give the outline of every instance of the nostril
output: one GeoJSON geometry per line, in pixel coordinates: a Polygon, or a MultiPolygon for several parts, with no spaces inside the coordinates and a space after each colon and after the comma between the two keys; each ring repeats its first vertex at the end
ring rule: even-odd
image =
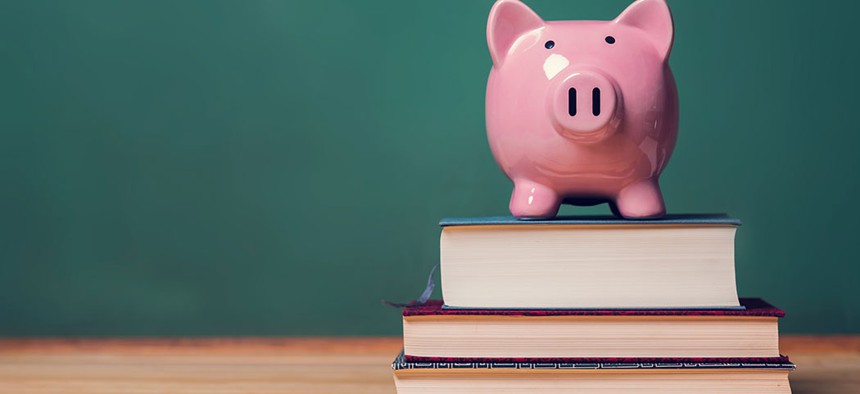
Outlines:
{"type": "Polygon", "coordinates": [[[600,89],[595,87],[592,92],[592,112],[594,116],[599,116],[601,111],[601,103],[600,96],[601,94],[600,89]]]}
{"type": "Polygon", "coordinates": [[[568,112],[570,116],[575,116],[577,112],[576,97],[576,89],[574,88],[570,88],[568,92],[568,112]]]}

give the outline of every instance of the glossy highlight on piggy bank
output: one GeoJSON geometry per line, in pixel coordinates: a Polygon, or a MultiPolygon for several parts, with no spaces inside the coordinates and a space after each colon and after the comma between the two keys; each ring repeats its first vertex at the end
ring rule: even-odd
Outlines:
{"type": "Polygon", "coordinates": [[[486,92],[486,117],[488,140],[497,163],[514,184],[510,205],[511,214],[519,218],[553,218],[562,204],[589,205],[608,203],[616,215],[631,219],[661,218],[666,211],[658,180],[671,155],[677,138],[678,120],[678,99],[674,78],[668,65],[674,31],[671,13],[664,0],[637,0],[612,21],[545,21],[519,0],[498,0],[492,8],[487,27],[488,44],[493,63],[486,92]]]}

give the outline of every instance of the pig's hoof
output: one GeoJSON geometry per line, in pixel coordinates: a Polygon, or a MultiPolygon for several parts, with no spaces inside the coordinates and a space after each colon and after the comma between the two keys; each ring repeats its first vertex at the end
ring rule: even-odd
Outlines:
{"type": "Polygon", "coordinates": [[[542,219],[555,217],[560,207],[561,200],[557,193],[551,189],[545,186],[536,183],[523,181],[525,182],[516,182],[509,206],[511,212],[515,217],[525,219],[542,219]]]}
{"type": "Polygon", "coordinates": [[[642,219],[659,218],[665,215],[666,211],[664,201],[658,184],[654,181],[642,181],[631,185],[625,188],[620,192],[616,201],[617,212],[623,217],[627,219],[642,219]]]}

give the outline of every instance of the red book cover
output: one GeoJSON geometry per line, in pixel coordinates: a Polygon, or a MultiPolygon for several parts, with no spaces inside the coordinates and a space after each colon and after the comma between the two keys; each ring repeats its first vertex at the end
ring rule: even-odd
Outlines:
{"type": "Polygon", "coordinates": [[[742,308],[734,309],[596,309],[479,309],[445,308],[441,300],[431,300],[423,305],[406,306],[403,310],[403,316],[473,316],[477,315],[496,316],[738,316],[761,317],[774,317],[781,318],[785,315],[783,311],[758,298],[739,298],[742,308]]]}

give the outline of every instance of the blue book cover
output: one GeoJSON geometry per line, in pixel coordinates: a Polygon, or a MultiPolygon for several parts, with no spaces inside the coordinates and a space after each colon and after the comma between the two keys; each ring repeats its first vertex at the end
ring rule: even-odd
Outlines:
{"type": "Polygon", "coordinates": [[[453,218],[442,219],[439,224],[443,227],[454,226],[499,225],[532,225],[536,224],[545,225],[733,225],[738,226],[742,224],[740,220],[723,213],[716,214],[670,214],[658,219],[636,220],[630,220],[608,215],[574,216],[561,216],[551,219],[532,220],[528,219],[518,219],[512,216],[453,218]]]}
{"type": "Polygon", "coordinates": [[[438,361],[408,361],[402,351],[392,363],[392,367],[395,371],[402,370],[432,370],[471,369],[554,370],[595,369],[625,369],[629,370],[646,369],[664,369],[681,370],[710,369],[764,369],[795,370],[795,365],[786,357],[782,356],[771,362],[764,362],[759,359],[720,361],[699,361],[679,362],[655,360],[622,362],[609,359],[603,360],[599,359],[587,361],[573,359],[569,360],[553,360],[548,362],[516,361],[512,362],[487,359],[458,360],[458,362],[438,361]]]}

